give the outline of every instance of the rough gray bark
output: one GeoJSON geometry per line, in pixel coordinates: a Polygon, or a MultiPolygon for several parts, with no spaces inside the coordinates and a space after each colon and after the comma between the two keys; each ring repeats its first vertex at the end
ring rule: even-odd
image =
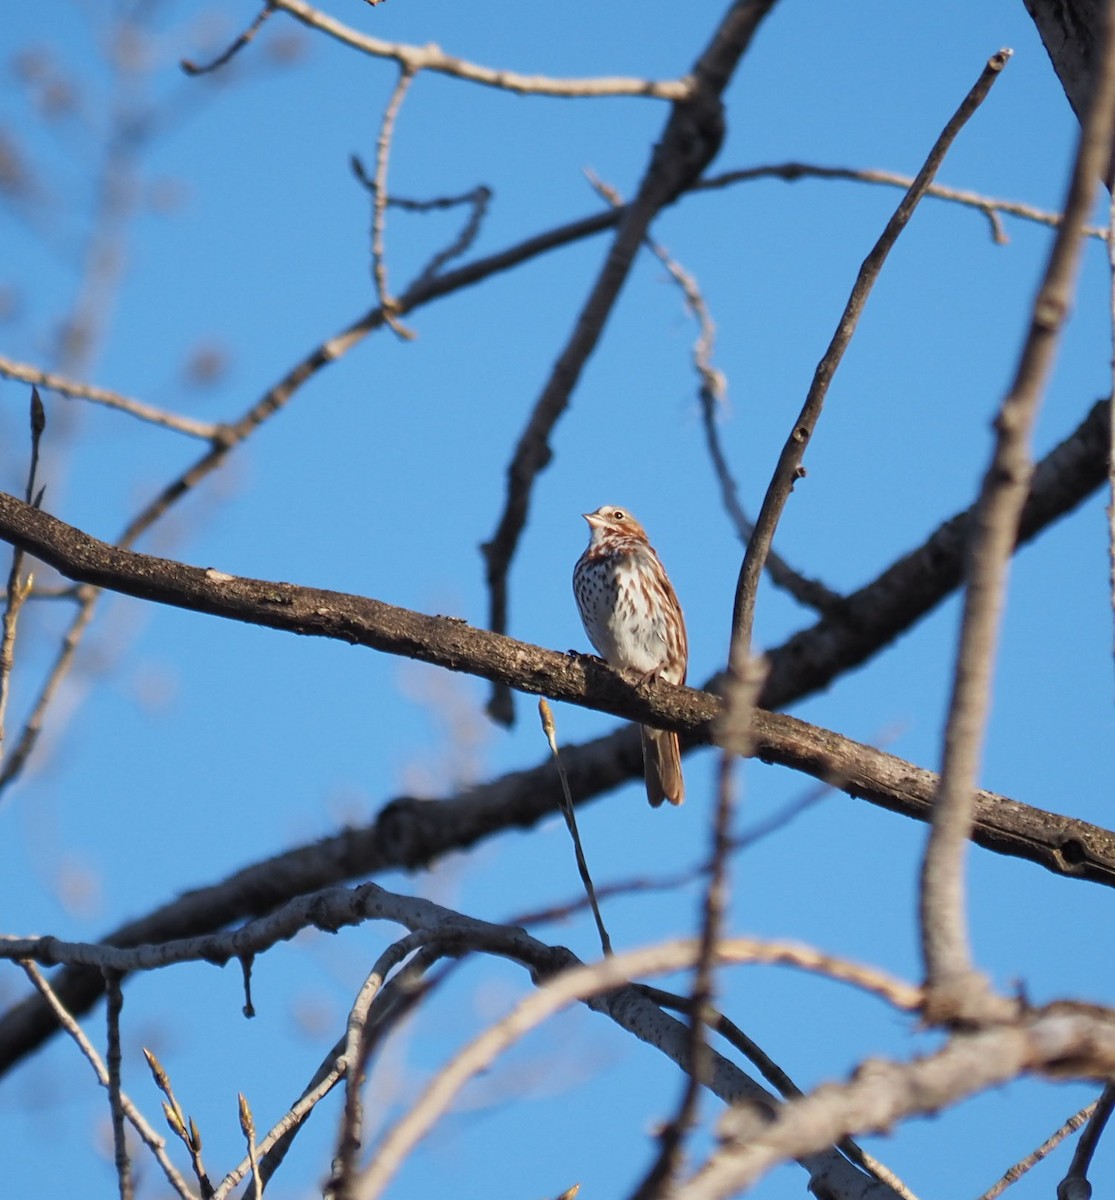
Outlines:
{"type": "MultiPolygon", "coordinates": [[[[1067,97],[1078,119],[1086,112],[1093,85],[1098,56],[1102,42],[1103,0],[1024,0],[1025,6],[1036,26],[1067,97]]],[[[1111,189],[1115,164],[1115,146],[1105,176],[1105,183],[1111,189]]]]}

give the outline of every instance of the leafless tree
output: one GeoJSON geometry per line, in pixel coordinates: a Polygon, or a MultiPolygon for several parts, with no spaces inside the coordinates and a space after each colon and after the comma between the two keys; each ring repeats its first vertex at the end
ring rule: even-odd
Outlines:
{"type": "MultiPolygon", "coordinates": [[[[855,1142],[1024,1077],[1091,1082],[1098,1097],[1037,1148],[1003,1137],[1000,1193],[1080,1126],[1086,1130],[1057,1194],[1088,1196],[1090,1160],[1110,1110],[1115,1069],[1115,1010],[1073,994],[1040,1004],[995,985],[972,947],[966,891],[967,843],[1092,887],[1115,885],[1115,832],[978,788],[979,762],[1011,555],[1106,484],[1111,459],[1109,402],[1091,404],[1073,431],[1035,463],[1030,442],[1087,239],[1108,237],[1087,224],[1115,135],[1115,4],[1027,3],[1082,128],[1059,213],[942,185],[937,170],[1010,61],[1007,50],[974,67],[968,93],[942,99],[940,131],[916,174],[789,162],[727,171],[717,160],[727,128],[742,118],[724,98],[765,24],[780,19],[775,0],[734,0],[706,33],[700,53],[671,79],[542,77],[467,61],[432,44],[387,42],[301,0],[267,0],[248,26],[204,57],[194,52],[172,94],[144,93],[151,67],[137,48],[158,3],[116,15],[111,26],[116,105],[89,195],[79,283],[55,344],[36,363],[0,356],[7,437],[4,470],[22,485],[0,494],[0,537],[12,547],[0,651],[0,800],[55,750],[46,740],[108,593],[314,639],[331,639],[480,678],[492,685],[485,719],[508,724],[537,696],[550,749],[535,767],[473,781],[435,802],[400,795],[372,818],[278,854],[250,855],[226,878],[175,897],[91,941],[7,930],[0,940],[9,973],[29,981],[0,1014],[0,1070],[10,1071],[51,1039],[70,1038],[105,1091],[118,1193],[130,1197],[153,1159],[176,1196],[261,1195],[316,1108],[330,1128],[331,1159],[317,1164],[329,1197],[378,1197],[468,1084],[535,1029],[554,1031],[557,1014],[583,1004],[673,1063],[678,1094],[633,1176],[636,1196],[734,1196],[780,1164],[798,1163],[813,1194],[835,1199],[913,1195],[912,1186],[855,1142]],[[598,236],[607,246],[534,401],[501,432],[512,446],[498,518],[482,549],[488,600],[486,628],[339,590],[251,577],[137,550],[252,439],[375,332],[410,342],[418,313],[546,255],[598,236]],[[211,420],[87,380],[124,279],[128,232],[138,215],[142,159],[159,135],[201,103],[221,104],[221,79],[280,67],[296,45],[276,35],[282,23],[340,43],[378,77],[394,67],[370,161],[353,165],[370,210],[371,307],[286,363],[282,376],[236,411],[211,420]],[[697,324],[694,366],[712,479],[743,547],[723,668],[691,689],[624,677],[596,659],[510,637],[510,576],[560,424],[638,259],[655,254],[697,324]],[[790,564],[773,545],[833,381],[889,254],[926,196],[982,212],[1000,241],[1008,218],[1050,226],[1048,254],[977,497],[865,585],[847,595],[790,564]],[[715,361],[712,309],[692,272],[659,239],[659,217],[708,191],[807,177],[893,188],[897,203],[854,279],[799,411],[785,413],[786,436],[755,517],[745,512],[717,421],[725,380],[715,361]],[[914,979],[810,945],[743,935],[733,927],[726,898],[741,845],[735,803],[739,762],[749,758],[776,764],[927,826],[913,930],[914,979]],[[252,968],[307,930],[337,932],[363,966],[345,1023],[322,1037],[295,1101],[239,1097],[240,1161],[220,1163],[205,1147],[173,1062],[147,1050],[144,1095],[129,1094],[124,1077],[134,1066],[124,997],[145,977],[195,962],[240,965],[246,1015],[253,1013],[252,968]],[[433,200],[403,200],[388,184],[399,122],[415,92],[436,74],[452,86],[595,103],[626,96],[665,112],[630,196],[594,178],[603,206],[482,254],[492,193],[485,187],[433,200]],[[639,732],[632,726],[581,744],[559,744],[547,698],[671,730],[718,759],[704,861],[668,880],[601,883],[577,833],[577,808],[640,775],[639,732]],[[847,1079],[800,1089],[747,1032],[745,1016],[716,1006],[724,967],[743,963],[787,966],[844,984],[888,1005],[935,1039],[903,1057],[871,1058],[871,1036],[847,1079]],[[790,715],[785,710],[871,660],[953,593],[964,605],[940,772],[790,715]],[[391,880],[564,813],[586,893],[557,912],[506,911],[506,924],[414,894],[391,880]],[[72,402],[107,407],[198,447],[108,540],[57,516],[52,494],[83,434],[66,416],[72,402]],[[391,1046],[452,981],[459,962],[499,960],[524,970],[520,998],[497,1020],[476,1025],[390,1123],[369,1110],[391,1046]],[[696,885],[702,897],[688,934],[636,949],[613,947],[606,924],[613,895],[696,885]],[[396,215],[443,210],[462,214],[458,230],[401,286],[391,250],[396,215]],[[814,612],[812,623],[770,650],[757,650],[754,623],[763,578],[814,612]],[[542,934],[546,923],[591,905],[601,952],[579,957],[542,934]],[[660,989],[657,977],[682,973],[684,995],[660,989]],[[17,441],[15,411],[31,416],[17,441]]],[[[48,223],[17,139],[0,135],[0,189],[28,238],[71,240],[48,223]]],[[[72,80],[46,55],[24,51],[19,83],[46,119],[81,103],[72,80]]],[[[223,372],[221,350],[195,346],[188,368],[202,382],[223,372]]],[[[568,1179],[549,1181],[553,1195],[575,1193],[574,1155],[568,1179]]]]}

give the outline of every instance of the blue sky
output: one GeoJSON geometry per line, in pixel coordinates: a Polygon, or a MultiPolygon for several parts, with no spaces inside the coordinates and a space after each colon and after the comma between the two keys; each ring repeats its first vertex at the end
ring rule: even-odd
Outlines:
{"type": "MultiPolygon", "coordinates": [[[[71,303],[110,104],[151,100],[168,117],[138,162],[121,278],[88,379],[205,420],[234,419],[300,358],[371,306],[368,199],[347,168],[352,153],[370,163],[394,69],[276,17],[221,78],[185,80],[176,60],[204,56],[253,16],[253,6],[159,5],[136,95],[113,98],[103,60],[108,4],[18,6],[7,16],[0,121],[35,174],[31,203],[0,209],[0,280],[19,300],[0,330],[3,354],[52,367],[52,329],[71,303]],[[33,115],[10,61],[34,48],[78,91],[78,114],[46,125],[33,115]],[[200,347],[221,352],[228,370],[207,389],[188,383],[183,366],[200,347]]],[[[366,818],[402,792],[436,797],[546,758],[529,699],[511,732],[483,720],[486,685],[369,652],[111,598],[104,603],[24,781],[0,799],[0,888],[5,930],[85,939],[246,864],[366,818]]],[[[604,238],[556,252],[412,315],[413,343],[381,331],[321,374],[140,546],[234,573],[346,590],[483,624],[487,610],[479,545],[496,527],[512,448],[601,261],[604,238]]],[[[989,422],[1009,382],[1050,238],[1048,229],[1007,218],[1008,246],[995,246],[979,213],[927,199],[893,252],[834,385],[776,542],[787,559],[841,591],[858,587],[973,499],[990,449],[989,422]]],[[[729,133],[714,170],[793,160],[913,173],[988,57],[1003,45],[1016,55],[945,161],[941,182],[1052,209],[1060,203],[1077,127],[1022,3],[821,5],[783,0],[766,21],[727,95],[729,133]]],[[[637,512],[667,565],[688,617],[693,682],[722,666],[740,553],[706,458],[690,356],[695,329],[659,263],[641,259],[558,428],[511,577],[511,634],[555,649],[586,648],[568,579],[587,534],[578,513],[615,501],[637,512]]],[[[688,198],[657,221],[654,235],[698,278],[719,330],[714,361],[730,380],[720,436],[752,513],[863,259],[899,194],[853,183],[764,181],[688,198]]],[[[650,1131],[677,1099],[673,1068],[590,1014],[577,1011],[525,1044],[475,1087],[397,1180],[394,1195],[556,1194],[579,1179],[589,1195],[623,1194],[650,1161],[650,1131]]],[[[154,1044],[203,1131],[214,1174],[238,1158],[237,1089],[268,1126],[304,1085],[389,933],[373,926],[283,946],[256,964],[257,1020],[245,1023],[235,973],[196,965],[131,982],[125,1010],[126,1086],[149,1115],[159,1106],[137,1048],[154,1044]]],[[[1111,628],[1103,502],[1098,496],[1015,561],[981,782],[1026,802],[1109,825],[1111,628]]],[[[389,186],[404,197],[456,194],[485,183],[495,192],[475,255],[598,209],[584,167],[630,195],[668,112],[661,101],[523,98],[423,74],[399,115],[389,186]]],[[[735,863],[732,930],[809,942],[917,978],[914,888],[925,829],[836,793],[735,863]]],[[[719,17],[718,4],[459,5],[392,0],[376,7],[334,3],[336,17],[384,39],[426,43],[483,64],[554,75],[681,75],[719,17]]],[[[1115,980],[1095,935],[1111,918],[1107,893],[976,849],[970,857],[973,937],[981,964],[1003,988],[1021,980],[1035,999],[1078,994],[1106,1003],[1115,980]]],[[[724,977],[721,1005],[804,1086],[845,1073],[867,1054],[909,1055],[934,1043],[872,1001],[823,982],[751,967],[724,977]]],[[[95,535],[109,539],[200,447],[121,415],[47,396],[46,508],[95,535]]],[[[62,1194],[80,1174],[91,1196],[113,1191],[104,1102],[70,1044],[55,1043],[0,1083],[0,1142],[14,1193],[62,1194]]],[[[871,1146],[919,1195],[978,1194],[1090,1097],[1087,1089],[1025,1082],[871,1146]]],[[[959,609],[955,600],[795,714],[936,768],[959,609]]],[[[575,896],[579,887],[563,826],[499,837],[424,874],[380,880],[493,920],[575,896]]],[[[635,783],[583,810],[582,833],[597,882],[672,873],[704,854],[714,763],[706,751],[685,760],[690,801],[678,812],[650,812],[635,783]]],[[[516,968],[479,962],[458,970],[433,1007],[390,1048],[375,1093],[388,1117],[441,1062],[529,986],[516,968]]],[[[1039,454],[1061,439],[1110,386],[1109,283],[1101,246],[1093,244],[1036,435],[1039,454]]],[[[700,893],[692,889],[614,899],[604,909],[615,944],[629,947],[691,929],[700,893]]],[[[459,215],[389,215],[386,258],[398,291],[458,229],[459,215]]],[[[327,1164],[336,1106],[316,1114],[268,1194],[309,1196],[327,1164]]],[[[17,729],[53,648],[59,610],[27,611],[8,729],[17,729]]],[[[743,826],[779,813],[813,782],[756,763],[743,770],[743,826]]],[[[0,381],[3,486],[22,489],[27,388],[0,381]]],[[[769,586],[761,592],[756,636],[769,647],[810,622],[809,614],[769,586]]],[[[610,730],[610,717],[558,705],[559,736],[577,742],[610,730]]],[[[538,934],[592,956],[592,925],[580,919],[538,934]]],[[[755,1190],[763,1198],[802,1194],[802,1172],[784,1167],[755,1190]]],[[[1018,1198],[1050,1194],[1065,1155],[1011,1189],[1018,1198]]],[[[23,976],[0,971],[0,996],[19,995],[23,976]]]]}

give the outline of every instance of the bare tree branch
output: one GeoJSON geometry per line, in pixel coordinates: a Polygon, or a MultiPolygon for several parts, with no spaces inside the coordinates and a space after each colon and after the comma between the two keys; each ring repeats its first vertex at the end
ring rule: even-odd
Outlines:
{"type": "Polygon", "coordinates": [[[556,728],[551,707],[546,699],[539,700],[539,713],[543,731],[554,759],[561,786],[561,811],[573,844],[575,860],[589,906],[591,910],[600,940],[602,953],[606,955],[613,953],[611,942],[601,913],[596,891],[584,852],[577,824],[573,801],[564,767],[562,763],[556,735],[556,728]]]}
{"type": "Polygon", "coordinates": [[[978,1198],[978,1200],[994,1200],[1010,1186],[1040,1162],[1069,1135],[1085,1123],[1097,1106],[1094,1102],[1073,1115],[1044,1142],[1025,1158],[1011,1166],[995,1184],[978,1198]]]}
{"type": "MultiPolygon", "coordinates": [[[[90,1064],[100,1084],[107,1089],[111,1086],[109,1072],[97,1051],[71,1014],[65,1008],[50,985],[32,962],[22,962],[21,966],[49,1008],[58,1025],[67,1032],[90,1064]]],[[[164,1140],[149,1124],[126,1094],[120,1092],[120,1105],[124,1114],[156,1158],[174,1192],[184,1200],[196,1200],[186,1180],[176,1169],[166,1153],[164,1140]]]]}
{"type": "Polygon", "coordinates": [[[1092,1190],[1087,1178],[1089,1168],[1101,1138],[1115,1107],[1115,1086],[1108,1082],[1099,1099],[1091,1106],[1087,1126],[1078,1143],[1068,1170],[1057,1188],[1057,1200],[1090,1200],[1092,1190]]]}
{"type": "Polygon", "coordinates": [[[728,658],[729,671],[742,678],[751,647],[754,612],[759,582],[778,522],[796,480],[800,477],[803,457],[818,420],[833,377],[852,338],[871,291],[893,245],[907,225],[957,135],[984,100],[1008,61],[1011,51],[1001,50],[988,61],[980,76],[937,139],[921,169],[861,267],[830,344],[817,367],[805,403],[780,456],[744,556],[737,585],[728,658]]]}
{"type": "Polygon", "coordinates": [[[388,168],[396,121],[403,102],[415,77],[413,71],[404,66],[400,70],[396,83],[382,116],[376,151],[376,168],[371,184],[373,202],[371,247],[373,276],[378,304],[386,322],[404,340],[414,340],[415,334],[400,323],[395,316],[397,304],[390,291],[384,249],[385,217],[388,200],[388,168]]]}
{"type": "Polygon", "coordinates": [[[185,59],[181,61],[181,67],[188,75],[199,75],[209,73],[224,65],[253,40],[266,21],[274,13],[274,6],[270,0],[266,0],[264,6],[252,21],[220,55],[205,64],[198,64],[191,60],[185,59]]]}
{"type": "MultiPolygon", "coordinates": [[[[769,178],[792,182],[804,179],[839,180],[907,189],[913,184],[915,178],[896,172],[876,169],[837,167],[791,161],[729,171],[700,181],[692,190],[696,192],[769,178]]],[[[1003,214],[1057,229],[1062,221],[1062,214],[1041,209],[1026,203],[998,198],[933,182],[926,191],[926,196],[973,208],[983,213],[991,224],[994,241],[1003,245],[1009,240],[1005,235],[998,214],[1003,214]]],[[[1085,236],[1101,240],[1108,239],[1108,232],[1104,227],[1085,225],[1082,231],[1085,236]]]]}
{"type": "MultiPolygon", "coordinates": [[[[336,638],[506,683],[516,689],[594,708],[638,722],[676,729],[692,742],[708,740],[721,706],[715,695],[657,681],[638,688],[594,658],[561,654],[477,629],[458,619],[427,616],[367,598],[282,583],[247,579],[116,548],[96,540],[42,512],[0,492],[0,537],[14,542],[73,578],[152,600],[292,632],[336,638]]],[[[937,777],[899,759],[788,716],[756,710],[751,731],[753,756],[795,768],[874,802],[925,819],[937,777]]],[[[1041,862],[1052,869],[1107,880],[1107,834],[1091,825],[1045,814],[1035,821],[1018,816],[1038,810],[1005,806],[982,792],[980,823],[973,836],[991,848],[1041,862]]],[[[600,773],[594,791],[607,789],[625,775],[592,757],[572,769],[565,757],[573,798],[584,798],[585,769],[600,773]]],[[[551,774],[543,812],[556,807],[558,792],[551,774]]]]}
{"type": "Polygon", "coordinates": [[[353,1178],[362,1141],[363,1107],[361,1095],[369,1052],[372,1044],[371,1017],[373,1002],[380,994],[389,974],[409,956],[430,940],[431,931],[419,928],[388,946],[379,956],[365,980],[349,1013],[343,1051],[345,1086],[344,1111],[337,1131],[332,1174],[324,1194],[331,1200],[346,1200],[351,1195],[353,1178]]]}
{"type": "MultiPolygon", "coordinates": [[[[130,545],[157,523],[174,505],[223,464],[231,451],[288,403],[302,385],[385,323],[385,314],[377,306],[305,355],[236,422],[196,428],[197,436],[212,437],[213,447],[168,485],[136,515],[118,539],[120,545],[130,545]]],[[[397,301],[396,311],[401,315],[543,254],[614,227],[623,213],[618,210],[593,214],[536,236],[447,273],[432,275],[428,267],[397,301]]],[[[84,589],[78,592],[79,608],[21,734],[0,775],[0,791],[18,777],[33,750],[54,694],[71,666],[77,647],[91,622],[97,599],[96,590],[84,589]]],[[[866,640],[873,651],[881,644],[847,626],[833,638],[807,638],[812,646],[820,641],[837,649],[838,662],[841,647],[866,640]]],[[[1075,480],[1087,480],[1087,461],[1083,461],[1084,476],[1067,470],[1061,487],[1082,498],[1090,488],[1077,492],[1075,480]]],[[[818,681],[810,686],[823,686],[840,667],[824,661],[815,664],[818,681]]],[[[83,396],[109,403],[108,396],[119,399],[118,394],[75,384],[83,396]]],[[[67,395],[62,379],[16,364],[8,364],[50,380],[49,385],[67,395]]],[[[779,673],[776,668],[768,681],[766,702],[774,706],[782,702],[768,698],[778,694],[779,673]]],[[[954,586],[954,582],[927,598],[926,611],[954,586]]],[[[1081,430],[1080,457],[1090,453],[1081,430]]],[[[728,177],[706,181],[709,187],[722,186],[728,177]]],[[[1053,512],[1063,511],[1054,499],[1053,512]]],[[[863,660],[853,659],[847,665],[863,660]]]]}
{"type": "MultiPolygon", "coordinates": [[[[737,489],[721,445],[716,423],[717,413],[725,398],[727,383],[726,376],[712,364],[712,352],[715,340],[715,325],[696,279],[667,250],[648,234],[644,239],[645,244],[682,291],[686,304],[698,325],[699,333],[692,354],[699,380],[698,395],[701,406],[706,439],[726,510],[745,548],[754,533],[754,524],[744,512],[739,501],[737,489]]],[[[822,611],[830,611],[842,598],[818,581],[805,578],[776,553],[772,547],[768,552],[764,566],[775,585],[784,588],[799,602],[822,611]]],[[[623,206],[622,196],[589,170],[587,175],[592,186],[617,209],[623,206]]]]}
{"type": "Polygon", "coordinates": [[[1012,385],[995,421],[996,443],[976,506],[967,554],[963,616],[945,736],[940,788],[921,873],[919,904],[923,959],[928,983],[939,996],[940,1016],[978,1009],[983,997],[996,1004],[972,966],[968,939],[963,868],[1007,576],[1033,468],[1029,450],[1030,436],[1061,328],[1069,310],[1082,246],[1080,230],[1091,206],[1096,184],[1107,164],[1115,121],[1115,3],[1108,3],[1102,72],[1082,135],[1066,200],[1064,221],[1057,233],[1040,290],[1034,302],[1030,328],[1012,385]]]}
{"type": "Polygon", "coordinates": [[[282,10],[309,27],[329,35],[342,43],[369,55],[395,60],[401,69],[414,73],[425,70],[446,74],[463,80],[522,94],[569,97],[641,96],[683,102],[693,96],[694,86],[691,77],[661,82],[629,78],[559,79],[488,68],[445,54],[437,45],[418,46],[388,42],[366,35],[343,24],[300,0],[268,0],[273,7],[282,10]]]}
{"type": "MultiPolygon", "coordinates": [[[[674,971],[694,965],[699,954],[699,943],[680,940],[608,957],[588,966],[578,963],[570,953],[564,970],[549,976],[534,993],[522,1000],[508,1016],[475,1038],[433,1079],[410,1112],[382,1137],[360,1179],[354,1194],[362,1200],[375,1200],[421,1137],[425,1135],[464,1084],[513,1043],[550,1016],[578,1000],[595,998],[591,1006],[619,1020],[618,1001],[629,999],[649,1003],[636,989],[626,985],[630,977],[674,971]]],[[[752,956],[761,955],[763,961],[782,961],[862,986],[901,1007],[917,1007],[921,990],[903,985],[878,972],[834,960],[806,948],[768,945],[745,939],[723,939],[716,948],[718,962],[755,961],[752,956]]],[[[705,1083],[719,1096],[739,1085],[740,1074],[725,1075],[726,1062],[710,1052],[710,1069],[705,1083]]],[[[659,1048],[684,1067],[688,1056],[672,1045],[659,1044],[659,1048]]],[[[756,1099],[768,1094],[750,1079],[742,1098],[756,1099]]]]}
{"type": "Polygon", "coordinates": [[[120,1200],[132,1200],[133,1186],[131,1167],[126,1140],[121,1079],[122,1056],[120,1032],[120,1021],[123,1004],[123,994],[119,973],[109,970],[104,973],[107,1000],[106,1009],[107,1038],[106,1043],[106,1062],[108,1073],[108,1089],[113,1136],[114,1160],[119,1188],[120,1200]]]}
{"type": "MultiPolygon", "coordinates": [[[[23,577],[23,550],[13,547],[6,593],[6,601],[0,631],[0,759],[3,755],[6,717],[10,695],[18,619],[21,609],[31,592],[34,576],[23,577]]],[[[41,491],[36,495],[36,479],[39,460],[41,439],[45,426],[45,412],[37,387],[33,386],[30,405],[31,450],[25,498],[27,504],[37,507],[42,497],[41,491]]]]}
{"type": "Polygon", "coordinates": [[[0,355],[0,376],[41,387],[71,399],[85,399],[125,412],[142,420],[199,439],[212,442],[221,436],[222,426],[171,413],[113,391],[69,379],[61,375],[43,370],[30,364],[18,362],[0,355]]]}
{"type": "MultiPolygon", "coordinates": [[[[1104,0],[1024,0],[1072,108],[1082,123],[1102,69],[1104,0]]],[[[1103,175],[1110,185],[1110,165],[1105,163],[1103,175]]]]}
{"type": "Polygon", "coordinates": [[[950,1038],[942,1050],[906,1064],[875,1060],[863,1064],[849,1082],[823,1085],[805,1097],[790,1101],[772,1115],[737,1108],[721,1121],[721,1146],[688,1184],[677,1190],[678,1200],[718,1200],[745,1189],[779,1162],[787,1161],[853,1133],[884,1132],[908,1116],[934,1114],[960,1100],[1028,1073],[1043,1074],[1051,1078],[1108,1076],[1115,1071],[1115,1014],[1088,1006],[1059,1003],[1040,1009],[1017,1021],[950,1038]]]}

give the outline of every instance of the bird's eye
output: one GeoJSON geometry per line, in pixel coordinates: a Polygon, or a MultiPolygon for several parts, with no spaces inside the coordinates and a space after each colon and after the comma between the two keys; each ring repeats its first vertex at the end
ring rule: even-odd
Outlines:
{"type": "Polygon", "coordinates": [[[613,519],[617,521],[622,521],[626,519],[626,515],[623,510],[617,509],[612,512],[613,519]]]}

